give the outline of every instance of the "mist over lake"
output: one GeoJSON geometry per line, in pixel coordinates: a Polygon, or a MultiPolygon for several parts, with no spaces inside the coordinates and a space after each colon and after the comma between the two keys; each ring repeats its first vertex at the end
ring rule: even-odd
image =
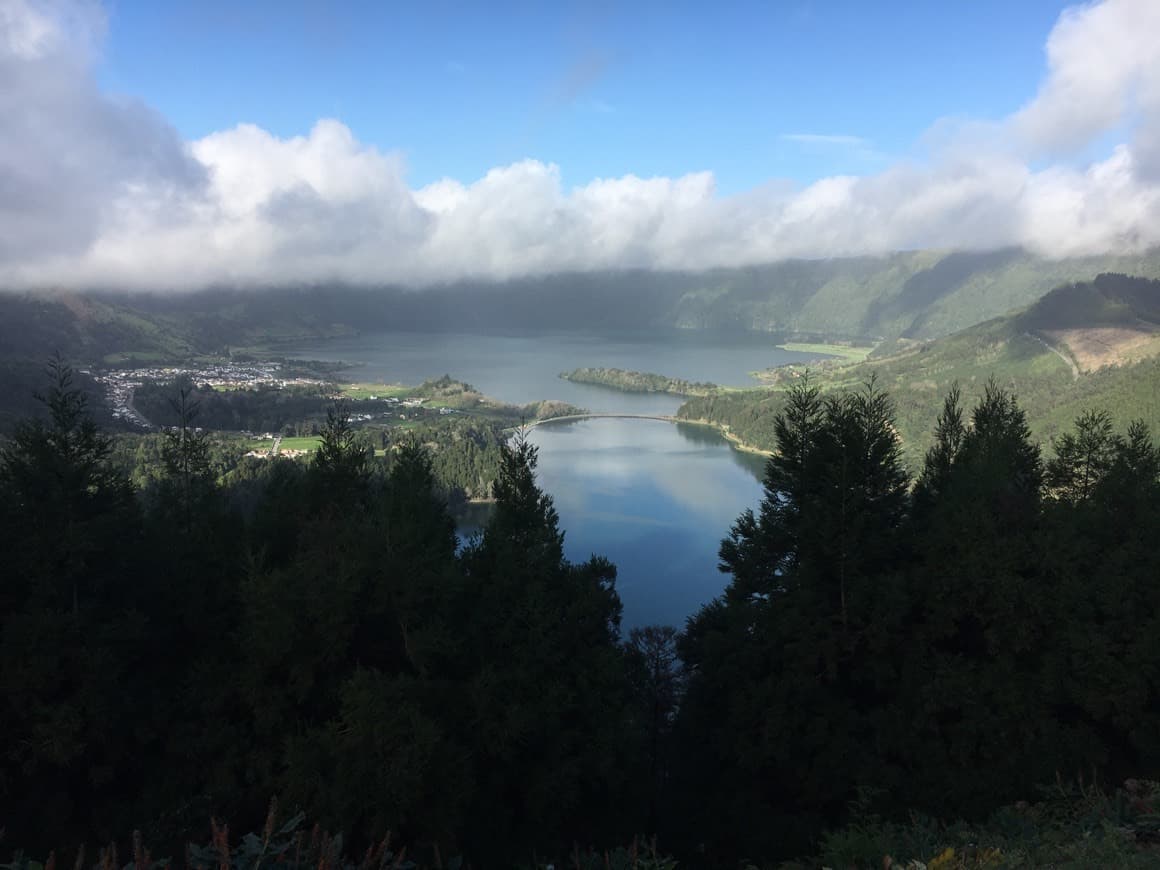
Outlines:
{"type": "MultiPolygon", "coordinates": [[[[619,568],[617,587],[624,605],[624,628],[653,623],[683,624],[686,618],[722,591],[728,578],[717,571],[717,548],[739,513],[760,503],[763,457],[735,450],[718,432],[706,427],[646,420],[596,419],[535,427],[530,437],[539,449],[540,484],[555,499],[568,557],[577,562],[595,554],[607,556],[619,568]]],[[[629,393],[561,380],[558,373],[582,366],[602,366],[644,371],[729,386],[753,385],[749,372],[817,356],[777,349],[775,337],[750,333],[728,334],[676,331],[625,334],[388,332],[293,346],[291,356],[346,361],[358,366],[347,374],[358,380],[414,384],[446,373],[470,383],[489,396],[516,404],[555,398],[598,412],[672,415],[684,400],[673,395],[629,393]]]]}

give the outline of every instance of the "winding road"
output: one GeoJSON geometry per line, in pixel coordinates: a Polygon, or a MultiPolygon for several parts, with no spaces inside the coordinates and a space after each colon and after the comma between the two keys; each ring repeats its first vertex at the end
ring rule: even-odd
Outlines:
{"type": "Polygon", "coordinates": [[[1080,373],[1079,369],[1075,361],[1045,340],[1044,338],[1037,334],[1032,332],[1027,332],[1023,334],[1039,342],[1045,347],[1057,355],[1071,370],[1073,381],[1078,380],[1080,373]]]}

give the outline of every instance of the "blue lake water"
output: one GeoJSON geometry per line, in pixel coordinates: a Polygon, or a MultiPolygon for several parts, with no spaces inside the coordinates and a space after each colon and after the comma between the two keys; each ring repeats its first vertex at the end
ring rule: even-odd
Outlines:
{"type": "MultiPolygon", "coordinates": [[[[717,548],[742,510],[758,506],[761,496],[762,457],[740,452],[710,428],[648,420],[595,419],[539,426],[529,436],[539,449],[539,481],[556,503],[568,558],[579,562],[595,553],[609,557],[618,567],[617,587],[624,605],[624,628],[660,622],[682,627],[685,619],[723,590],[728,578],[717,570],[717,548]]],[[[517,405],[541,399],[559,399],[594,411],[669,415],[676,411],[682,399],[663,395],[634,394],[562,381],[557,374],[581,366],[618,367],[728,385],[752,385],[751,371],[811,357],[778,349],[771,337],[677,332],[602,336],[571,333],[546,334],[380,333],[298,346],[289,354],[302,358],[348,361],[358,366],[348,374],[360,380],[413,384],[445,374],[469,382],[486,394],[517,405]]]]}
{"type": "Polygon", "coordinates": [[[756,334],[723,334],[684,330],[607,335],[565,332],[555,333],[474,334],[442,332],[380,332],[316,343],[293,345],[284,353],[297,358],[349,361],[356,366],[349,375],[359,380],[412,385],[447,374],[471,384],[484,394],[515,405],[545,399],[560,400],[595,411],[671,414],[682,403],[680,398],[657,394],[630,394],[592,385],[576,384],[558,378],[559,373],[582,367],[608,367],[658,373],[668,376],[729,386],[755,386],[749,372],[817,356],[778,349],[774,338],[756,334]]]}
{"type": "Polygon", "coordinates": [[[763,457],[738,452],[711,429],[657,421],[600,419],[538,426],[529,437],[539,449],[539,479],[544,489],[552,494],[565,534],[565,552],[576,562],[596,553],[610,558],[618,567],[617,587],[624,606],[624,627],[661,622],[682,627],[686,618],[721,592],[728,578],[717,570],[717,549],[740,512],[760,503],[763,457]]]}

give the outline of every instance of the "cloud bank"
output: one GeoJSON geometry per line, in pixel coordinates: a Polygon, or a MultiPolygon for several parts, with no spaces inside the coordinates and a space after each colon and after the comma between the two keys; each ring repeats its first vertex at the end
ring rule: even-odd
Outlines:
{"type": "Polygon", "coordinates": [[[897,163],[874,175],[828,177],[803,188],[776,181],[739,195],[718,196],[712,172],[672,178],[612,177],[565,190],[558,166],[532,159],[496,168],[470,183],[446,179],[416,190],[407,185],[402,158],[362,143],[339,121],[322,119],[305,135],[282,139],[246,124],[188,143],[149,106],[101,93],[91,68],[105,25],[101,7],[92,3],[0,0],[0,287],[175,289],[336,281],[364,284],[422,284],[613,268],[697,269],[758,263],[791,257],[833,257],[927,247],[983,249],[1017,244],[1048,257],[1140,250],[1160,244],[1160,51],[1160,4],[1152,0],[1112,0],[1066,10],[1046,40],[1046,74],[1038,92],[1012,117],[933,126],[929,159],[897,163]],[[1076,166],[1076,154],[1109,135],[1124,140],[1098,161],[1076,166]]]}

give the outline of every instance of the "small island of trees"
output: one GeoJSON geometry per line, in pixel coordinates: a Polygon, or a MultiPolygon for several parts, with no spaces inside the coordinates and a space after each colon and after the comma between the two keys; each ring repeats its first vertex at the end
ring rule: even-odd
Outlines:
{"type": "Polygon", "coordinates": [[[681,396],[708,396],[719,390],[716,384],[705,382],[694,382],[662,375],[615,368],[598,368],[582,367],[560,374],[560,378],[574,382],[602,386],[633,393],[666,393],[681,396]]]}

